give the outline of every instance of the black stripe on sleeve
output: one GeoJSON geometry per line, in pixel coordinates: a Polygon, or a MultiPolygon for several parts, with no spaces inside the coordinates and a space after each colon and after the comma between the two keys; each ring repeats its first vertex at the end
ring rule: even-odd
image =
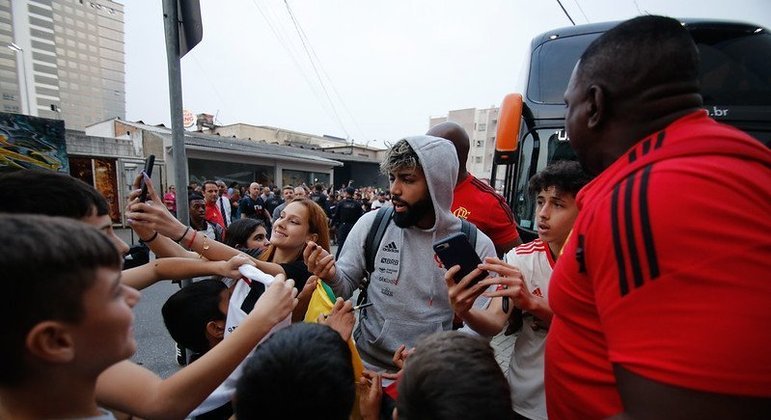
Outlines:
{"type": "Polygon", "coordinates": [[[665,130],[664,132],[663,130],[658,134],[656,142],[654,146],[654,149],[657,149],[661,147],[663,143],[663,141],[666,136],[665,130]]]}
{"type": "Polygon", "coordinates": [[[614,248],[618,269],[619,284],[621,296],[625,296],[629,291],[629,289],[626,277],[626,272],[623,251],[621,244],[620,229],[618,217],[618,205],[620,184],[617,184],[614,188],[611,200],[611,220],[612,236],[614,248]]]}
{"type": "Polygon", "coordinates": [[[651,138],[647,138],[647,139],[643,141],[642,146],[642,155],[646,155],[649,151],[651,146],[651,138]]]}
{"type": "Polygon", "coordinates": [[[648,192],[649,179],[652,168],[652,165],[649,165],[644,168],[641,179],[640,188],[640,220],[649,269],[651,279],[657,278],[660,273],[656,253],[650,221],[647,192],[648,192]]]}
{"type": "Polygon", "coordinates": [[[632,173],[627,179],[625,188],[624,205],[625,228],[631,266],[635,288],[642,286],[643,278],[640,261],[635,238],[633,219],[633,213],[632,196],[634,185],[635,177],[632,173]]]}
{"type": "Polygon", "coordinates": [[[636,150],[633,149],[629,154],[629,163],[631,163],[635,161],[637,157],[636,154],[636,150]]]}

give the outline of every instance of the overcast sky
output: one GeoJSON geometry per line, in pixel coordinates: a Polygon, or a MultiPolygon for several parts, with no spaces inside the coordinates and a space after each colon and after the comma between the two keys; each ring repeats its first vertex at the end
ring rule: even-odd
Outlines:
{"type": "MultiPolygon", "coordinates": [[[[204,40],[182,59],[183,108],[216,115],[217,124],[249,123],[355,139],[356,143],[391,141],[404,136],[425,133],[430,116],[446,115],[448,110],[497,106],[505,94],[516,90],[523,59],[532,37],[553,28],[571,25],[556,0],[288,0],[289,9],[283,0],[201,0],[204,40]],[[307,53],[297,32],[304,33],[307,53]],[[299,32],[290,17],[289,8],[299,26],[299,32]]],[[[125,4],[127,119],[169,124],[168,89],[161,0],[118,0],[125,4]]],[[[662,14],[677,17],[704,17],[747,21],[771,28],[771,3],[767,0],[561,0],[576,24],[629,18],[642,13],[662,14]]]]}

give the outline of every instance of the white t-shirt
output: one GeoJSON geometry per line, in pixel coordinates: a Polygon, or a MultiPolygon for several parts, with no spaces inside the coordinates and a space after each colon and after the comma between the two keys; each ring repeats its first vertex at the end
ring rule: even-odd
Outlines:
{"type": "MultiPolygon", "coordinates": [[[[210,394],[188,417],[192,417],[200,415],[220,407],[230,401],[235,392],[235,386],[242,373],[245,363],[254,351],[253,349],[249,356],[241,362],[223,383],[210,394]]],[[[246,317],[248,313],[242,310],[242,306],[248,295],[251,289],[251,284],[256,283],[258,288],[263,285],[243,278],[237,281],[229,301],[224,340],[233,332],[246,317]]],[[[270,331],[258,344],[258,346],[275,332],[291,324],[291,313],[281,322],[273,327],[270,331]]]]}
{"type": "MultiPolygon", "coordinates": [[[[514,411],[521,415],[531,419],[547,419],[544,386],[544,353],[547,330],[538,328],[535,324],[533,315],[525,313],[521,331],[515,340],[509,365],[508,378],[511,390],[512,402],[514,411]]],[[[519,268],[523,275],[527,288],[533,295],[547,299],[548,287],[554,264],[548,245],[539,239],[519,246],[507,253],[504,258],[506,262],[519,268]]]]}

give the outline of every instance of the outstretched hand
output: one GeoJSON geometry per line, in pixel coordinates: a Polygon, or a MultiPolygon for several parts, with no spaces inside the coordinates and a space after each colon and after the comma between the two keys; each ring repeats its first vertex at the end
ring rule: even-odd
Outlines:
{"type": "Polygon", "coordinates": [[[366,370],[362,372],[362,376],[359,380],[358,386],[360,395],[359,404],[360,414],[364,420],[379,419],[379,415],[383,390],[382,387],[382,376],[376,373],[366,370]]]}
{"type": "Polygon", "coordinates": [[[272,325],[277,324],[285,319],[292,311],[297,304],[297,290],[294,286],[294,280],[290,279],[287,280],[285,275],[281,274],[275,276],[275,280],[259,298],[249,316],[267,320],[272,325]]]}
{"type": "Polygon", "coordinates": [[[401,371],[404,367],[404,365],[408,357],[415,351],[414,347],[407,350],[406,345],[402,344],[397,349],[394,354],[392,358],[394,365],[401,371]]]}
{"type": "Polygon", "coordinates": [[[334,256],[315,243],[311,241],[307,243],[307,244],[303,252],[303,258],[309,272],[310,272],[322,279],[326,280],[330,280],[334,278],[336,270],[334,256]]]}
{"type": "Polygon", "coordinates": [[[327,325],[339,333],[343,340],[347,342],[351,336],[355,322],[353,307],[351,300],[346,301],[339,297],[338,297],[333,308],[328,315],[319,315],[318,323],[327,325]]]}
{"type": "Polygon", "coordinates": [[[298,294],[298,303],[293,311],[292,318],[292,322],[302,322],[305,318],[312,296],[319,280],[317,276],[310,276],[303,287],[298,294]]]}
{"type": "Polygon", "coordinates": [[[248,257],[244,255],[236,255],[231,258],[227,261],[221,261],[221,268],[218,274],[223,277],[234,279],[239,279],[242,275],[238,268],[245,264],[255,266],[255,263],[248,257]]]}

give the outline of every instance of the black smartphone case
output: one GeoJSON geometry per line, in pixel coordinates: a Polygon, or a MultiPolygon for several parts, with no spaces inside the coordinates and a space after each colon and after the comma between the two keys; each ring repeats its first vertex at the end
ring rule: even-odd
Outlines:
{"type": "MultiPolygon", "coordinates": [[[[432,247],[446,269],[448,269],[456,265],[460,265],[460,271],[455,277],[456,282],[458,282],[476,268],[481,262],[474,248],[469,242],[465,234],[461,233],[457,233],[434,243],[432,247]]],[[[487,277],[488,273],[484,271],[472,281],[469,286],[473,285],[487,277]]]]}

